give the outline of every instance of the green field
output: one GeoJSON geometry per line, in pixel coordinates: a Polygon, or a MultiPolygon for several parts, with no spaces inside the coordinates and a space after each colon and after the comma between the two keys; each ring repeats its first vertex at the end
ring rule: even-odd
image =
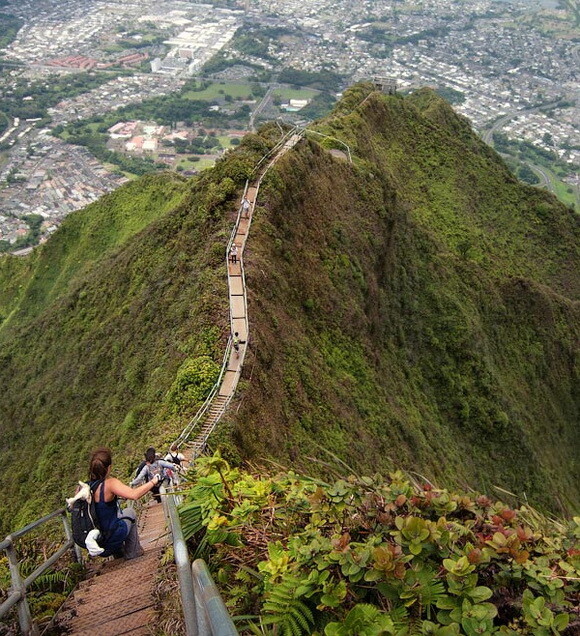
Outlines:
{"type": "Polygon", "coordinates": [[[190,170],[194,169],[199,171],[213,166],[216,160],[202,156],[198,161],[192,161],[189,156],[184,156],[176,165],[176,167],[179,166],[186,170],[190,170]]]}
{"type": "Polygon", "coordinates": [[[198,168],[196,169],[201,170],[212,167],[215,163],[215,159],[209,158],[201,157],[199,162],[196,162],[194,165],[198,168]]]}
{"type": "Polygon", "coordinates": [[[576,211],[580,211],[579,203],[580,195],[578,189],[564,182],[550,170],[544,167],[543,168],[544,172],[547,174],[550,180],[552,190],[559,199],[567,205],[574,207],[576,211]]]}
{"type": "Polygon", "coordinates": [[[192,161],[189,156],[185,156],[179,160],[175,165],[176,167],[180,165],[184,170],[197,169],[201,161],[192,161]]]}
{"type": "Polygon", "coordinates": [[[232,139],[230,136],[224,135],[222,135],[217,137],[220,143],[223,148],[229,148],[233,145],[231,143],[232,139]]]}
{"type": "Polygon", "coordinates": [[[214,83],[202,90],[198,91],[191,90],[184,93],[184,97],[192,100],[211,101],[223,96],[228,95],[234,98],[241,99],[250,99],[252,96],[251,86],[246,83],[214,83]]]}
{"type": "MultiPolygon", "coordinates": [[[[95,134],[98,133],[99,126],[102,125],[100,122],[93,122],[85,124],[86,132],[87,133],[95,134]]],[[[59,132],[59,136],[64,142],[68,141],[73,136],[67,127],[63,130],[60,134],[59,132]]]]}
{"type": "Polygon", "coordinates": [[[111,172],[122,172],[123,176],[130,180],[136,180],[140,176],[124,170],[119,170],[119,167],[112,163],[106,162],[102,164],[105,168],[111,172]]]}
{"type": "Polygon", "coordinates": [[[547,190],[553,193],[561,201],[566,205],[572,207],[580,212],[580,192],[578,188],[566,183],[552,170],[543,165],[539,166],[531,164],[532,169],[542,181],[535,186],[547,190]],[[543,175],[546,175],[549,181],[549,186],[546,185],[543,175]]]}
{"type": "Polygon", "coordinates": [[[276,89],[273,93],[274,98],[278,98],[282,100],[299,99],[311,99],[320,92],[315,90],[306,88],[302,89],[282,88],[280,89],[276,89]]]}

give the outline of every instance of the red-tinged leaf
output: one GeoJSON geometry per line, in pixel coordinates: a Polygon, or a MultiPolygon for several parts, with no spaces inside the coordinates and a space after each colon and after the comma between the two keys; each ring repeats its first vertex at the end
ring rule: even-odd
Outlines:
{"type": "Polygon", "coordinates": [[[508,508],[503,510],[500,514],[501,517],[506,521],[512,521],[516,516],[516,512],[513,510],[508,508]]]}
{"type": "Polygon", "coordinates": [[[403,493],[396,498],[395,503],[396,506],[399,507],[403,506],[406,503],[407,499],[407,498],[403,493]]]}
{"type": "Polygon", "coordinates": [[[515,562],[519,564],[522,564],[529,559],[530,554],[527,550],[523,550],[518,552],[517,552],[514,558],[515,562]]]}
{"type": "Polygon", "coordinates": [[[468,559],[471,564],[477,564],[481,562],[482,558],[482,552],[480,549],[476,548],[472,550],[471,550],[467,556],[468,559]]]}

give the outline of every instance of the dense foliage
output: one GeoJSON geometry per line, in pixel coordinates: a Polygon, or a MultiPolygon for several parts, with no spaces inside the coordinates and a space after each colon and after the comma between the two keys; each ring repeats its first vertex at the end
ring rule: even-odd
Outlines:
{"type": "MultiPolygon", "coordinates": [[[[229,411],[219,437],[243,457],[273,456],[302,468],[325,447],[362,472],[415,469],[442,486],[466,484],[486,492],[499,485],[547,509],[574,512],[580,500],[578,449],[579,230],[576,217],[550,195],[519,183],[496,154],[478,140],[464,120],[430,90],[404,97],[385,96],[359,85],[346,93],[329,117],[317,124],[317,131],[281,158],[263,180],[245,258],[252,332],[237,405],[229,411]],[[327,150],[341,149],[345,158],[336,157],[327,150]],[[347,162],[346,143],[354,161],[347,162]]],[[[0,434],[4,442],[0,451],[0,519],[3,527],[20,525],[40,511],[50,510],[84,473],[87,452],[99,443],[114,448],[116,475],[125,476],[149,444],[164,445],[185,425],[212,383],[228,333],[224,249],[242,190],[258,159],[276,142],[281,130],[274,124],[250,136],[198,179],[189,181],[163,173],[128,184],[85,210],[70,215],[48,243],[24,259],[0,257],[0,434]]]]}
{"type": "Polygon", "coordinates": [[[6,13],[0,13],[0,49],[6,48],[15,38],[23,22],[20,18],[6,13]]]}
{"type": "Polygon", "coordinates": [[[305,107],[300,110],[300,117],[308,120],[312,120],[320,118],[329,114],[335,104],[336,100],[329,93],[319,93],[313,97],[313,98],[305,107]]]}
{"type": "Polygon", "coordinates": [[[292,84],[298,86],[306,86],[321,90],[332,91],[337,92],[343,84],[343,77],[331,71],[310,72],[290,67],[282,69],[278,77],[278,81],[282,83],[292,84]]]}
{"type": "Polygon", "coordinates": [[[231,468],[219,455],[208,458],[200,458],[190,476],[195,480],[180,511],[186,536],[194,537],[195,552],[208,556],[232,613],[244,616],[245,633],[299,635],[356,636],[428,634],[436,636],[510,634],[548,635],[565,633],[568,625],[580,626],[580,517],[567,526],[548,521],[528,506],[515,509],[482,495],[452,493],[427,483],[420,488],[398,471],[387,479],[352,476],[329,483],[288,472],[271,476],[231,468]]]}

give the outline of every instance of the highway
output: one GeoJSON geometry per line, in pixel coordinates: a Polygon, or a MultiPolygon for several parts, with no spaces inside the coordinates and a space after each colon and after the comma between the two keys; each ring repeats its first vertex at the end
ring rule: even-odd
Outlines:
{"type": "Polygon", "coordinates": [[[481,134],[481,138],[489,145],[493,146],[493,133],[499,130],[515,117],[523,114],[535,112],[544,108],[548,108],[554,106],[562,100],[560,99],[552,102],[548,102],[534,107],[510,111],[495,121],[490,128],[482,131],[481,134]]]}

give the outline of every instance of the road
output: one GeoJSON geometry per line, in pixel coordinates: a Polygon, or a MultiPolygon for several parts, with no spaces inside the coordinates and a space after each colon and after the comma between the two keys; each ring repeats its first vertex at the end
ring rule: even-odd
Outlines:
{"type": "MultiPolygon", "coordinates": [[[[508,122],[515,117],[526,113],[530,113],[554,106],[562,100],[545,103],[541,105],[530,108],[510,111],[495,121],[489,129],[482,131],[481,137],[484,142],[493,147],[493,134],[504,126],[508,122]]],[[[527,164],[541,180],[539,187],[546,187],[550,192],[555,193],[556,191],[548,174],[539,166],[526,162],[527,164]]],[[[575,54],[578,54],[578,46],[575,50],[575,54]]]]}
{"type": "Polygon", "coordinates": [[[489,145],[493,145],[493,134],[501,128],[515,117],[523,114],[535,112],[544,108],[548,108],[559,103],[561,100],[559,100],[542,104],[534,107],[510,111],[495,121],[489,129],[482,131],[481,138],[489,145]]]}
{"type": "Polygon", "coordinates": [[[528,163],[528,165],[533,171],[540,179],[540,183],[537,184],[538,187],[543,187],[547,188],[550,192],[555,192],[554,188],[547,172],[542,168],[528,163]]]}

